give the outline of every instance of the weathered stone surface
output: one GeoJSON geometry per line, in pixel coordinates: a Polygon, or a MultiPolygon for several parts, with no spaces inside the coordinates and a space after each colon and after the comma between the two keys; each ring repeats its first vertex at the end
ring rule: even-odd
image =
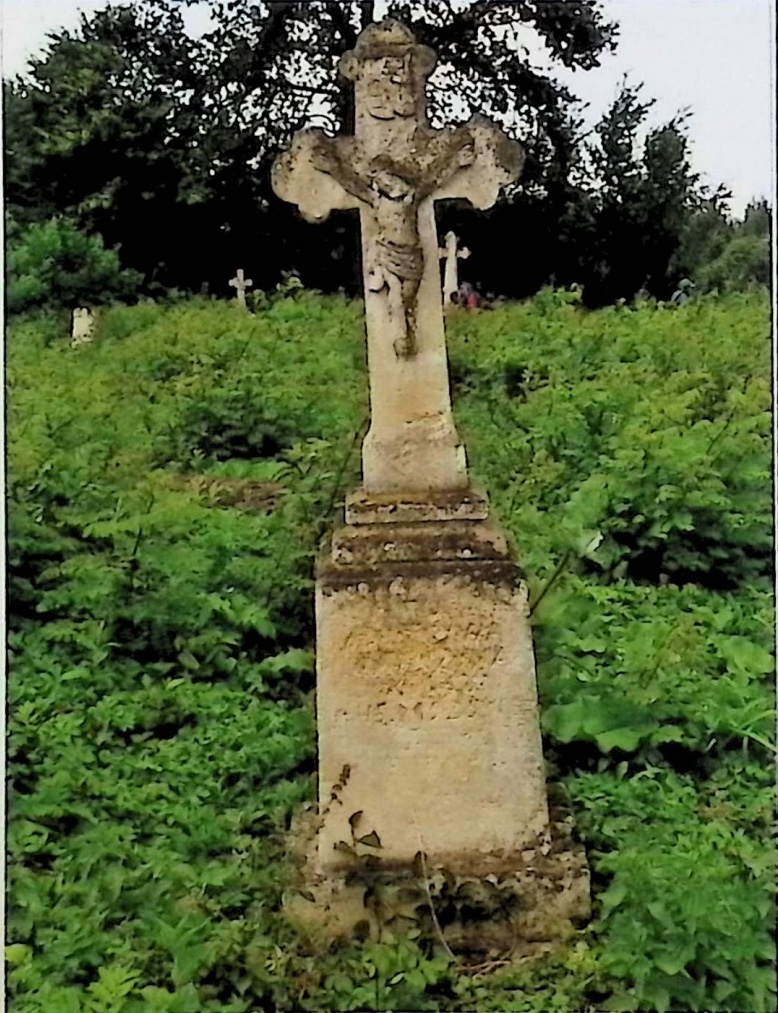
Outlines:
{"type": "MultiPolygon", "coordinates": [[[[469,562],[475,559],[505,561],[507,556],[507,543],[504,535],[492,524],[453,520],[420,524],[379,524],[340,527],[333,536],[332,561],[340,567],[323,566],[319,568],[319,579],[326,584],[328,572],[338,585],[349,576],[342,571],[343,566],[376,566],[387,563],[433,563],[447,561],[469,562]]],[[[509,573],[513,574],[512,563],[509,573]]]]}
{"type": "MultiPolygon", "coordinates": [[[[317,870],[322,873],[342,871],[350,856],[339,844],[351,841],[350,816],[359,811],[364,832],[378,834],[382,862],[409,863],[420,849],[462,871],[511,857],[542,833],[548,822],[533,655],[525,586],[519,579],[504,536],[491,521],[458,519],[455,499],[437,502],[455,520],[347,525],[338,528],[317,572],[317,701],[321,824],[317,839],[317,870]]],[[[485,507],[484,498],[472,492],[467,501],[485,507]]]]}
{"type": "Polygon", "coordinates": [[[87,308],[77,308],[72,311],[71,334],[71,346],[75,347],[92,342],[94,338],[95,318],[91,310],[87,308]]]}
{"type": "Polygon", "coordinates": [[[301,131],[273,168],[274,190],[315,221],[337,208],[359,208],[361,217],[372,422],[363,447],[363,488],[347,497],[345,519],[318,565],[316,586],[319,801],[301,871],[303,917],[324,920],[328,935],[372,933],[394,915],[381,907],[386,891],[424,892],[414,916],[433,915],[433,894],[462,914],[443,926],[452,944],[465,949],[563,937],[588,911],[588,876],[581,850],[572,845],[549,819],[526,588],[503,533],[489,519],[488,502],[468,484],[464,449],[454,426],[449,392],[434,204],[447,197],[468,198],[476,207],[487,208],[522,169],[523,150],[480,116],[456,129],[433,130],[427,122],[425,87],[436,57],[394,20],[368,27],[340,68],[356,89],[356,136],[332,138],[317,130],[301,131]],[[416,859],[423,854],[430,868],[420,877],[416,859]]]}
{"type": "Polygon", "coordinates": [[[439,272],[434,203],[442,198],[465,198],[481,209],[493,205],[502,187],[519,176],[524,157],[522,148],[482,116],[457,129],[432,130],[427,121],[425,84],[436,63],[435,53],[417,43],[410,30],[389,19],[364,30],[355,49],[341,59],[341,73],[354,82],[356,94],[356,136],[331,138],[318,129],[301,131],[273,167],[272,182],[277,195],[298,206],[306,218],[320,222],[334,209],[359,208],[361,219],[371,400],[371,426],[363,447],[364,489],[370,494],[466,490],[466,461],[451,411],[439,272]]]}
{"type": "Polygon", "coordinates": [[[345,510],[346,522],[350,525],[368,525],[386,523],[399,524],[462,520],[484,521],[488,516],[488,500],[483,493],[470,487],[464,490],[451,493],[430,492],[414,493],[410,492],[384,495],[367,495],[362,488],[347,494],[345,510]]]}
{"type": "Polygon", "coordinates": [[[530,955],[542,955],[555,945],[570,938],[591,915],[589,872],[584,848],[571,837],[572,818],[559,813],[552,814],[547,830],[520,853],[504,861],[487,862],[459,872],[426,856],[423,865],[418,855],[410,867],[389,863],[376,856],[375,850],[357,844],[349,867],[337,874],[322,875],[314,870],[311,858],[317,823],[313,814],[305,814],[295,824],[297,875],[285,898],[285,910],[304,932],[319,939],[381,938],[387,929],[400,933],[414,926],[438,944],[442,938],[455,954],[470,958],[511,957],[521,960],[530,955]]]}
{"type": "Polygon", "coordinates": [[[320,806],[323,812],[345,767],[351,772],[335,806],[328,813],[318,834],[318,869],[323,872],[342,870],[347,856],[337,850],[338,841],[350,842],[349,816],[362,810],[362,827],[381,838],[381,859],[409,863],[420,849],[453,868],[466,869],[516,854],[548,825],[532,646],[526,615],[526,589],[469,577],[465,562],[459,572],[395,578],[390,582],[366,579],[338,588],[320,584],[317,593],[318,662],[317,709],[320,749],[320,806]]]}

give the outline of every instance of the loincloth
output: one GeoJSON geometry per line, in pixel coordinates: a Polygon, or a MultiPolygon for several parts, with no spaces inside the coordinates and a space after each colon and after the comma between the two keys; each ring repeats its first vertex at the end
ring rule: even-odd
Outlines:
{"type": "Polygon", "coordinates": [[[400,246],[387,240],[377,239],[376,246],[378,263],[387,272],[404,281],[421,281],[424,271],[424,259],[422,250],[416,246],[400,246]]]}

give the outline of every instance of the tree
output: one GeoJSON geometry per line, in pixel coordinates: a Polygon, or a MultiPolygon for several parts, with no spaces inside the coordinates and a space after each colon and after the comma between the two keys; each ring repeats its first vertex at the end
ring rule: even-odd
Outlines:
{"type": "MultiPolygon", "coordinates": [[[[314,233],[272,195],[269,183],[269,163],[294,130],[312,121],[336,131],[353,125],[352,91],[336,74],[337,61],[375,14],[375,2],[212,0],[212,28],[196,41],[186,34],[182,14],[192,0],[141,0],[82,19],[79,32],[55,34],[47,53],[33,63],[29,74],[6,87],[9,166],[7,189],[11,215],[28,220],[65,212],[112,244],[121,242],[124,261],[162,284],[196,288],[204,280],[226,283],[226,272],[241,263],[262,286],[274,283],[284,269],[297,268],[308,283],[327,289],[356,280],[356,234],[345,216],[337,216],[314,233]],[[272,258],[257,252],[273,249],[272,258]]],[[[564,210],[577,145],[572,94],[529,64],[511,25],[524,24],[539,33],[554,61],[590,70],[615,43],[616,28],[604,19],[599,3],[522,0],[517,3],[440,0],[395,0],[388,12],[406,21],[441,57],[430,102],[433,122],[464,120],[475,110],[490,114],[526,144],[529,153],[516,213],[525,201],[526,221],[535,223],[542,203],[553,205],[547,219],[564,210]]]]}
{"type": "Polygon", "coordinates": [[[772,233],[772,210],[768,202],[765,198],[751,200],[744,211],[744,218],[739,230],[741,234],[762,237],[770,237],[772,233]]]}
{"type": "Polygon", "coordinates": [[[769,286],[771,277],[770,264],[770,243],[766,236],[753,235],[743,233],[735,235],[718,258],[704,265],[699,273],[700,285],[703,291],[716,291],[721,292],[742,291],[755,286],[769,286]]]}
{"type": "Polygon", "coordinates": [[[117,251],[105,248],[100,236],[88,236],[78,231],[73,224],[62,219],[55,218],[45,223],[35,223],[21,230],[12,226],[6,263],[7,271],[6,304],[11,313],[49,306],[66,306],[72,308],[84,304],[100,304],[115,299],[127,299],[133,296],[141,279],[137,272],[121,269],[117,251]]]}
{"type": "Polygon", "coordinates": [[[721,204],[713,200],[706,200],[685,221],[680,246],[673,261],[677,273],[690,278],[699,288],[701,280],[701,270],[720,256],[734,235],[734,226],[727,216],[721,204]]]}
{"type": "Polygon", "coordinates": [[[685,226],[682,244],[677,256],[678,273],[684,274],[692,280],[699,291],[706,292],[742,291],[752,286],[769,286],[771,279],[771,260],[772,210],[767,200],[751,200],[746,208],[742,221],[732,220],[726,215],[720,202],[715,200],[707,201],[690,216],[685,226]]]}
{"type": "MultiPolygon", "coordinates": [[[[504,3],[497,0],[471,0],[463,5],[452,0],[390,0],[387,13],[406,22],[439,55],[438,84],[431,97],[432,123],[468,118],[474,111],[487,112],[509,129],[522,125],[536,160],[542,164],[554,155],[565,157],[565,111],[574,97],[565,88],[531,67],[510,27],[522,24],[536,30],[552,58],[566,66],[590,69],[598,65],[601,54],[614,48],[616,27],[604,20],[599,3],[522,0],[504,3]]],[[[354,47],[359,32],[376,16],[376,2],[327,2],[320,0],[250,3],[239,0],[211,0],[213,29],[204,36],[200,54],[207,77],[209,98],[231,108],[251,129],[265,134],[281,121],[287,135],[313,116],[333,130],[353,131],[353,92],[348,82],[339,79],[335,69],[342,53],[354,47]]],[[[171,15],[197,0],[140,0],[139,9],[171,15]]]]}
{"type": "Polygon", "coordinates": [[[700,176],[691,169],[685,115],[680,115],[664,125],[649,131],[641,150],[638,139],[653,101],[640,101],[642,85],[632,86],[625,81],[614,103],[596,127],[597,141],[587,149],[593,168],[585,218],[582,225],[580,269],[584,284],[583,303],[591,309],[620,299],[631,300],[642,287],[658,299],[668,299],[684,271],[679,270],[678,257],[690,216],[708,199],[718,205],[725,195],[719,190],[712,198],[701,184],[700,176]]]}
{"type": "Polygon", "coordinates": [[[44,220],[54,213],[70,215],[82,228],[102,234],[110,245],[122,242],[124,262],[141,269],[148,279],[174,284],[191,269],[200,239],[210,239],[202,206],[213,194],[209,189],[208,149],[202,142],[218,129],[218,120],[204,116],[193,91],[199,86],[195,50],[179,16],[140,18],[130,7],[112,9],[83,20],[78,37],[64,32],[53,37],[49,52],[31,64],[31,74],[6,86],[7,190],[10,216],[20,221],[44,220]],[[177,265],[166,272],[165,265],[177,265]]]}

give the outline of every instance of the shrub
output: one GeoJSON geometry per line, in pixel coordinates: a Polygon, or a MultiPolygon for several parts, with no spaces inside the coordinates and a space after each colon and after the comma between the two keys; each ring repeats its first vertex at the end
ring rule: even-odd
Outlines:
{"type": "Polygon", "coordinates": [[[117,251],[104,247],[101,237],[86,235],[65,219],[56,218],[46,223],[31,225],[15,235],[11,232],[7,256],[7,283],[6,296],[9,313],[19,313],[31,309],[63,305],[71,308],[83,304],[93,305],[133,297],[141,280],[140,273],[121,269],[117,251]]]}
{"type": "Polygon", "coordinates": [[[702,267],[699,274],[700,285],[704,291],[716,290],[722,293],[740,291],[744,291],[753,286],[769,287],[771,282],[770,235],[758,235],[747,233],[741,233],[732,238],[718,257],[702,267]]]}
{"type": "Polygon", "coordinates": [[[770,431],[769,328],[766,300],[758,296],[734,296],[724,305],[709,297],[675,311],[659,306],[613,309],[592,315],[582,314],[568,296],[547,294],[518,310],[498,311],[476,323],[458,317],[452,351],[455,375],[460,377],[460,408],[475,468],[481,471],[503,517],[529,553],[541,545],[559,555],[596,539],[585,565],[638,580],[692,582],[722,588],[772,573],[770,461],[766,449],[770,431]]]}

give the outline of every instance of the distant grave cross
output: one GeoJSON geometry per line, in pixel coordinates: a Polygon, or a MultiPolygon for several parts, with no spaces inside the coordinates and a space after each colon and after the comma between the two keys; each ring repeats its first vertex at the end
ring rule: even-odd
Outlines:
{"type": "Polygon", "coordinates": [[[76,308],[72,311],[71,326],[71,346],[74,347],[89,343],[93,340],[94,336],[95,319],[91,309],[84,307],[76,308]]]}
{"type": "Polygon", "coordinates": [[[467,487],[465,455],[454,426],[451,409],[440,281],[435,202],[449,198],[467,199],[480,210],[494,205],[501,187],[517,179],[524,159],[522,148],[488,120],[476,115],[465,126],[435,130],[428,125],[426,83],[436,64],[435,52],[417,42],[411,30],[391,19],[369,26],[340,61],[341,75],[355,83],[356,135],[331,138],[319,129],[302,130],[273,167],[273,188],[281,198],[297,206],[308,221],[323,221],[335,209],[359,209],[361,220],[372,425],[363,446],[364,491],[375,495],[401,492],[462,490],[467,487]]]}
{"type": "Polygon", "coordinates": [[[236,278],[232,279],[229,284],[237,290],[237,300],[242,306],[246,307],[246,289],[253,287],[253,280],[244,278],[244,269],[238,269],[236,278]]]}
{"type": "Polygon", "coordinates": [[[454,232],[450,230],[445,237],[446,247],[439,250],[439,257],[446,260],[443,290],[443,302],[445,309],[451,305],[452,297],[459,289],[458,266],[458,259],[464,260],[469,258],[471,254],[469,248],[458,250],[458,238],[454,232]]]}

